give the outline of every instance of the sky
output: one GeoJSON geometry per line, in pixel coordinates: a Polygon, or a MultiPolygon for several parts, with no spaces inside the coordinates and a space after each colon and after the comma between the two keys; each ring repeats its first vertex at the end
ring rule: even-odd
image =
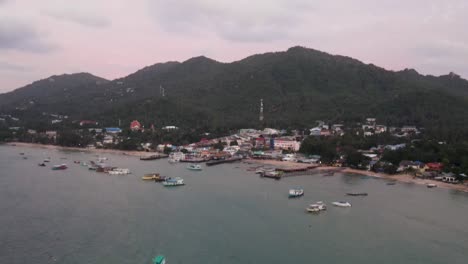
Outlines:
{"type": "Polygon", "coordinates": [[[392,70],[412,68],[423,74],[441,75],[454,72],[468,79],[468,4],[465,0],[254,0],[68,0],[0,0],[0,94],[56,74],[86,72],[108,79],[123,77],[146,66],[165,61],[183,61],[193,57],[203,55],[222,62],[236,61],[253,54],[285,50],[293,46],[302,46],[336,54],[348,56],[392,70]]]}

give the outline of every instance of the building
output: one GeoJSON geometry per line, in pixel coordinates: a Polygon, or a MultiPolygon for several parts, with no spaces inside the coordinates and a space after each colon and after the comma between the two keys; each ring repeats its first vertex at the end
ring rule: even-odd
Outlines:
{"type": "Polygon", "coordinates": [[[375,134],[385,133],[387,131],[387,127],[384,125],[376,125],[375,128],[375,134]]]}
{"type": "Polygon", "coordinates": [[[106,133],[115,134],[121,133],[123,131],[119,128],[115,127],[107,127],[109,128],[105,128],[106,132],[106,133]]]}
{"type": "Polygon", "coordinates": [[[137,131],[142,129],[142,127],[139,121],[135,120],[133,120],[130,125],[130,129],[133,131],[137,131]]]}
{"type": "Polygon", "coordinates": [[[441,172],[444,166],[442,163],[438,162],[434,162],[430,163],[426,163],[426,165],[425,169],[428,171],[432,171],[441,172]]]}
{"type": "Polygon", "coordinates": [[[321,134],[321,128],[319,127],[315,127],[311,129],[310,130],[310,135],[313,136],[320,136],[321,134]]]}
{"type": "Polygon", "coordinates": [[[94,126],[98,125],[98,122],[97,121],[87,120],[83,120],[79,122],[80,126],[88,125],[92,125],[94,126]]]}
{"type": "Polygon", "coordinates": [[[403,126],[401,129],[402,132],[411,133],[417,133],[418,131],[416,127],[414,126],[403,126]]]}
{"type": "Polygon", "coordinates": [[[45,133],[48,138],[54,138],[54,140],[57,136],[57,132],[55,131],[46,131],[45,133]]]}
{"type": "Polygon", "coordinates": [[[295,141],[295,140],[279,138],[276,138],[274,141],[274,147],[275,149],[290,150],[295,151],[299,151],[301,145],[300,142],[295,141]]]}
{"type": "Polygon", "coordinates": [[[175,126],[166,126],[161,128],[164,130],[176,130],[179,128],[175,126]]]}

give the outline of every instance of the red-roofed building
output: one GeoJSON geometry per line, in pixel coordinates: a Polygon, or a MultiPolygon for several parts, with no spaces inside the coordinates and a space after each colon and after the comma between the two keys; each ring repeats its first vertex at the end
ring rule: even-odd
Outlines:
{"type": "Polygon", "coordinates": [[[444,167],[442,163],[436,162],[432,163],[426,163],[426,170],[431,171],[440,171],[438,172],[442,171],[443,167],[444,167]]]}
{"type": "Polygon", "coordinates": [[[133,121],[132,121],[130,125],[130,129],[133,131],[136,131],[141,130],[142,127],[141,126],[140,122],[136,120],[135,120],[133,121]]]}

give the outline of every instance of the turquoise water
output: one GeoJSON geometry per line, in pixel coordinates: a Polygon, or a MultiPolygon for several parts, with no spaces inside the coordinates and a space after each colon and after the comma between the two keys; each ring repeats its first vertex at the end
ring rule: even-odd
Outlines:
{"type": "Polygon", "coordinates": [[[165,160],[143,162],[134,157],[106,154],[109,164],[132,169],[132,175],[111,175],[96,173],[72,162],[76,160],[88,160],[97,158],[89,153],[54,151],[35,148],[0,146],[0,263],[150,263],[151,258],[158,254],[165,254],[169,263],[343,263],[351,264],[422,263],[468,263],[468,195],[454,191],[400,183],[389,187],[383,180],[349,175],[326,177],[319,175],[286,178],[279,181],[261,178],[245,169],[253,165],[239,163],[207,167],[200,172],[186,170],[186,164],[171,165],[165,160]],[[170,176],[179,176],[185,179],[186,187],[166,188],[157,183],[140,181],[141,175],[154,171],[170,176]],[[303,209],[309,204],[319,200],[329,203],[328,211],[318,215],[306,214],[303,209]],[[298,199],[287,199],[288,188],[299,186],[305,188],[305,196],[298,199]],[[351,201],[353,208],[336,208],[331,206],[331,202],[344,199],[351,201]],[[69,169],[64,171],[51,171],[50,166],[67,162],[69,169]],[[345,192],[369,192],[369,197],[345,197],[345,192]],[[53,158],[48,167],[38,167],[37,163],[47,156],[53,158]],[[28,159],[23,159],[19,152],[25,152],[28,159]]]}

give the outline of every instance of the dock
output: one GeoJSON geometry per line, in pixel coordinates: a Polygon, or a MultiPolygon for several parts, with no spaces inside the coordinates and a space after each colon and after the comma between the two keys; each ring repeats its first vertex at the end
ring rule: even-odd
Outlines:
{"type": "Polygon", "coordinates": [[[216,160],[211,160],[207,162],[206,163],[207,166],[211,166],[226,163],[231,163],[233,162],[240,161],[243,159],[240,157],[234,157],[232,158],[216,160]]]}
{"type": "Polygon", "coordinates": [[[155,160],[159,159],[166,158],[169,156],[165,154],[153,154],[155,155],[145,156],[140,156],[140,160],[146,161],[151,160],[155,160]]]}

